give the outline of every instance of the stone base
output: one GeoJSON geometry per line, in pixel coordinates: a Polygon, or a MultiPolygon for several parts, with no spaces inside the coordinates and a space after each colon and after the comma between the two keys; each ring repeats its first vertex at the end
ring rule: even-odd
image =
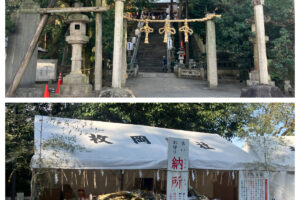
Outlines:
{"type": "Polygon", "coordinates": [[[107,98],[112,97],[110,98],[117,97],[135,97],[134,93],[130,90],[129,89],[117,88],[103,88],[100,93],[99,96],[100,97],[109,97],[107,98]]]}
{"type": "MultiPolygon", "coordinates": [[[[246,82],[247,86],[258,86],[259,85],[259,81],[257,80],[247,80],[246,82]]],[[[269,81],[269,85],[276,87],[275,86],[275,82],[273,81],[269,81]]]]}
{"type": "Polygon", "coordinates": [[[62,84],[59,89],[60,89],[59,97],[89,97],[94,96],[93,90],[92,89],[92,85],[88,84],[80,84],[74,85],[62,84]]]}
{"type": "Polygon", "coordinates": [[[87,76],[85,74],[77,73],[71,73],[67,75],[63,78],[63,83],[68,85],[77,84],[89,84],[89,80],[87,76]]]}
{"type": "Polygon", "coordinates": [[[284,97],[284,96],[279,88],[274,86],[268,85],[259,85],[255,86],[250,86],[242,89],[241,93],[241,97],[284,97]]]}
{"type": "Polygon", "coordinates": [[[86,75],[78,73],[71,73],[63,78],[63,83],[60,87],[60,92],[59,96],[68,97],[87,97],[95,95],[93,93],[92,86],[93,85],[89,84],[89,81],[86,75]]]}
{"type": "MultiPolygon", "coordinates": [[[[246,81],[247,86],[258,86],[259,84],[259,72],[258,70],[254,70],[250,72],[249,73],[249,80],[246,81]]],[[[268,81],[269,85],[274,86],[275,88],[275,83],[276,82],[272,81],[271,80],[270,74],[268,77],[268,81]]]]}

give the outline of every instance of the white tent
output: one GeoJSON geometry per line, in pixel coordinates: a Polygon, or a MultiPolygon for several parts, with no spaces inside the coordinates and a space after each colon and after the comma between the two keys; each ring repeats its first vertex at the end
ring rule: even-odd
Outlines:
{"type": "Polygon", "coordinates": [[[59,118],[40,116],[36,116],[34,129],[35,147],[35,153],[32,160],[32,168],[50,168],[73,169],[165,169],[167,166],[167,137],[184,138],[189,139],[189,167],[196,169],[229,170],[249,170],[249,164],[257,161],[256,159],[231,143],[218,135],[205,133],[151,127],[147,126],[123,124],[97,121],[81,120],[59,118]]]}
{"type": "Polygon", "coordinates": [[[291,200],[295,200],[295,136],[275,137],[270,137],[252,137],[246,140],[245,146],[242,148],[247,152],[260,160],[261,166],[265,166],[266,170],[270,171],[270,199],[280,200],[279,199],[291,200]]]}

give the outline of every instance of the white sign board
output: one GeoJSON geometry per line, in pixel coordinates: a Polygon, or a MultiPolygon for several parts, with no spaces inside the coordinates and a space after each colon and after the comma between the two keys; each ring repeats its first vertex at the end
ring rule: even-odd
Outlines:
{"type": "Polygon", "coordinates": [[[239,200],[269,200],[269,184],[268,173],[266,172],[245,171],[240,171],[239,174],[239,200]]]}
{"type": "Polygon", "coordinates": [[[57,60],[55,59],[40,59],[38,60],[37,61],[36,77],[36,81],[43,81],[56,80],[57,66],[57,60]]]}
{"type": "Polygon", "coordinates": [[[132,51],[133,49],[133,43],[131,42],[127,42],[127,50],[132,51]]]}
{"type": "Polygon", "coordinates": [[[167,44],[168,50],[172,49],[172,39],[170,38],[168,38],[168,40],[167,44]]]}
{"type": "Polygon", "coordinates": [[[184,139],[174,138],[169,137],[168,140],[168,163],[167,186],[167,200],[187,200],[188,198],[188,176],[189,148],[189,141],[188,139],[184,139]]]}

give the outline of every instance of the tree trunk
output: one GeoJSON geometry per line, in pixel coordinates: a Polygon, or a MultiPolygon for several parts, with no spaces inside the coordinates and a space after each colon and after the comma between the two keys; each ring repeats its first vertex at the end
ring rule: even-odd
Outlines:
{"type": "MultiPolygon", "coordinates": [[[[49,16],[49,14],[46,14],[45,16],[44,14],[37,28],[34,36],[26,53],[23,59],[15,76],[12,83],[9,88],[7,92],[6,96],[12,96],[16,90],[19,84],[28,65],[30,61],[34,51],[37,45],[41,34],[48,20],[49,16]]],[[[51,0],[48,7],[50,7],[49,8],[54,6],[57,0],[51,0]]]]}
{"type": "Polygon", "coordinates": [[[11,176],[11,200],[15,200],[16,194],[16,169],[14,169],[11,176]]]}
{"type": "MultiPolygon", "coordinates": [[[[186,67],[189,67],[189,42],[186,42],[186,50],[185,48],[186,52],[186,67]]],[[[189,4],[188,0],[186,0],[186,19],[188,19],[188,4],[189,4]]]]}

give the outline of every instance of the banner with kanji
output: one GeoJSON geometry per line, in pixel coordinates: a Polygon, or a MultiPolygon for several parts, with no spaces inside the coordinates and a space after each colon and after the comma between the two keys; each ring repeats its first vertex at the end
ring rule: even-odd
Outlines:
{"type": "Polygon", "coordinates": [[[188,198],[188,172],[189,144],[189,140],[185,139],[173,138],[168,138],[168,163],[167,186],[167,200],[187,200],[188,198]]]}

